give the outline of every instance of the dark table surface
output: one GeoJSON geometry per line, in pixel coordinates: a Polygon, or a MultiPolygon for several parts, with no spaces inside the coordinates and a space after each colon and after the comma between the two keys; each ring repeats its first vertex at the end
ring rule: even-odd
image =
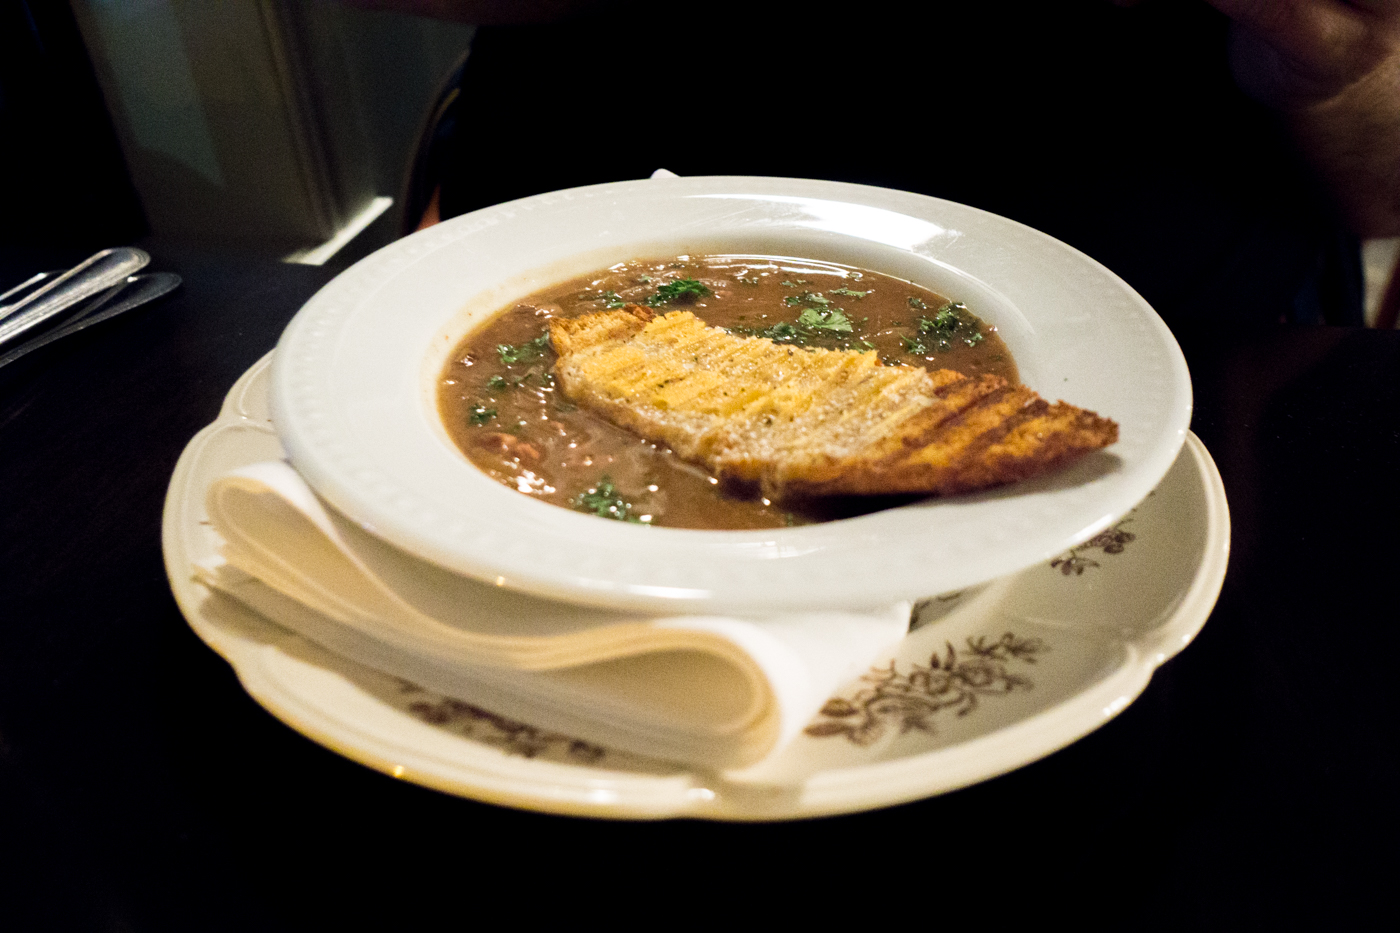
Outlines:
{"type": "MultiPolygon", "coordinates": [[[[1197,394],[1193,427],[1217,461],[1229,496],[1234,530],[1231,564],[1217,608],[1195,643],[1159,670],[1143,697],[1095,733],[1038,763],[956,793],[869,813],[779,824],[623,823],[540,815],[484,805],[400,782],[342,758],[283,725],[246,696],[228,665],[195,636],[177,610],[164,575],[159,532],[165,485],[185,443],[216,416],[225,393],[332,271],[153,244],[154,268],[178,271],[186,282],[176,295],[57,343],[0,371],[0,835],[6,855],[0,891],[6,929],[181,930],[295,930],[370,926],[414,930],[444,912],[463,925],[501,911],[512,923],[547,917],[672,923],[674,918],[852,916],[872,924],[906,916],[934,924],[972,907],[985,925],[1063,916],[1085,926],[1363,929],[1397,922],[1389,886],[1397,865],[1397,756],[1394,581],[1400,568],[1400,334],[1323,327],[1181,334],[1197,394]]],[[[0,252],[0,285],[82,257],[0,252]]]]}

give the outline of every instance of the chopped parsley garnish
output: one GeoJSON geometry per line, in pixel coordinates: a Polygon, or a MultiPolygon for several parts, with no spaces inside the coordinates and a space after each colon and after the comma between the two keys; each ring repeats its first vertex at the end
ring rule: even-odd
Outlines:
{"type": "Polygon", "coordinates": [[[923,355],[933,352],[945,352],[952,348],[953,340],[960,340],[971,348],[984,340],[985,336],[981,331],[976,320],[961,302],[950,302],[940,307],[932,317],[920,316],[917,322],[918,339],[902,338],[907,352],[923,355]],[[924,337],[933,338],[925,343],[924,337]]]}
{"type": "Polygon", "coordinates": [[[857,299],[863,299],[868,293],[868,291],[857,291],[844,287],[828,290],[827,294],[831,295],[835,295],[853,297],[857,299]]]}
{"type": "Polygon", "coordinates": [[[933,334],[946,337],[951,336],[963,320],[958,314],[959,310],[965,311],[965,305],[950,303],[938,309],[933,318],[920,317],[917,326],[920,333],[933,334]]]}
{"type": "Polygon", "coordinates": [[[927,310],[927,305],[920,298],[911,296],[907,300],[910,307],[919,310],[927,310]]]}
{"type": "Polygon", "coordinates": [[[790,306],[796,306],[804,304],[811,305],[826,306],[831,304],[831,300],[819,294],[810,292],[807,292],[796,295],[784,297],[784,303],[790,306]]]}
{"type": "Polygon", "coordinates": [[[711,294],[711,290],[697,279],[683,278],[666,283],[660,286],[655,294],[646,300],[646,304],[651,307],[656,307],[669,303],[689,303],[698,298],[707,296],[711,294]]]}
{"type": "Polygon", "coordinates": [[[515,345],[498,344],[497,349],[501,362],[506,365],[537,360],[549,346],[549,334],[547,330],[534,340],[515,345]]]}
{"type": "Polygon", "coordinates": [[[731,331],[749,336],[764,337],[779,342],[792,342],[794,338],[800,337],[800,332],[795,324],[788,322],[781,322],[765,328],[730,328],[731,331]]]}
{"type": "Polygon", "coordinates": [[[829,343],[834,339],[839,347],[858,344],[865,348],[872,348],[866,341],[850,341],[849,336],[854,330],[854,325],[841,309],[826,310],[815,308],[806,308],[795,322],[779,322],[766,327],[733,326],[728,328],[729,332],[744,336],[761,337],[780,343],[805,347],[814,339],[828,338],[822,342],[829,343]]]}
{"type": "Polygon", "coordinates": [[[632,514],[632,505],[625,500],[611,480],[605,473],[593,487],[573,499],[571,503],[574,509],[603,517],[626,522],[644,524],[642,519],[632,514]]]}
{"type": "Polygon", "coordinates": [[[488,408],[479,404],[475,404],[469,410],[469,423],[476,425],[483,425],[497,416],[497,410],[493,408],[488,408]]]}
{"type": "Polygon", "coordinates": [[[601,293],[597,298],[591,300],[600,300],[605,302],[605,307],[609,309],[615,309],[624,307],[628,302],[618,296],[615,291],[609,290],[601,293]]]}
{"type": "MultiPolygon", "coordinates": [[[[778,323],[765,327],[741,326],[729,327],[730,332],[741,335],[767,338],[776,342],[812,349],[808,345],[814,341],[823,346],[839,349],[874,349],[865,340],[854,340],[853,335],[860,324],[823,294],[806,291],[798,294],[785,297],[783,301],[788,307],[802,307],[795,321],[778,323]]],[[[803,279],[796,282],[784,282],[784,286],[795,287],[806,283],[803,279]]]]}
{"type": "Polygon", "coordinates": [[[579,294],[578,299],[585,302],[605,302],[605,307],[611,309],[620,308],[625,306],[627,302],[618,296],[615,291],[607,290],[592,294],[586,291],[579,294]]]}
{"type": "Polygon", "coordinates": [[[785,280],[780,284],[785,287],[796,288],[805,285],[811,284],[809,280],[803,280],[800,279],[796,280],[785,280]]]}
{"type": "Polygon", "coordinates": [[[526,385],[532,379],[537,379],[541,387],[545,389],[551,388],[555,377],[551,373],[538,371],[537,367],[532,367],[530,371],[516,378],[508,378],[499,374],[491,376],[485,383],[486,389],[497,390],[519,388],[526,385]]]}
{"type": "Polygon", "coordinates": [[[800,314],[797,320],[798,325],[818,330],[823,330],[835,333],[851,333],[854,329],[852,323],[840,308],[824,309],[809,307],[800,314]]]}

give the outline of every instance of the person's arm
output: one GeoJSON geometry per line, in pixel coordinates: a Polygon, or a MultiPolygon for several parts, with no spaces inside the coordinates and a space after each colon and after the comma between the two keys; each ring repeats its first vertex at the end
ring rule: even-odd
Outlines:
{"type": "Polygon", "coordinates": [[[1234,21],[1231,56],[1237,81],[1248,94],[1277,110],[1285,119],[1300,148],[1331,191],[1356,234],[1365,237],[1400,236],[1400,0],[1208,0],[1234,21]]]}

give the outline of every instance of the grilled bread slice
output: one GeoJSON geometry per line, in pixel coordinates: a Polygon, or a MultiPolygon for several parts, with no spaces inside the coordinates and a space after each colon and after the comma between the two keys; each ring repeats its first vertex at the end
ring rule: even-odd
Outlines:
{"type": "Polygon", "coordinates": [[[554,369],[565,394],[576,403],[704,467],[721,478],[756,484],[770,497],[900,493],[949,494],[983,489],[1044,473],[1117,440],[1116,423],[1065,403],[1049,404],[1032,391],[990,374],[972,378],[950,371],[881,363],[876,353],[795,348],[762,338],[737,337],[680,310],[660,316],[636,304],[621,309],[550,322],[550,337],[559,358],[554,369]]]}

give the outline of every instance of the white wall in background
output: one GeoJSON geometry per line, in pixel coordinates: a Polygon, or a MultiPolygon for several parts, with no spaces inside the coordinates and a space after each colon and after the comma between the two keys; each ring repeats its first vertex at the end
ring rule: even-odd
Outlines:
{"type": "MultiPolygon", "coordinates": [[[[469,46],[473,29],[465,26],[355,8],[323,0],[71,0],[131,172],[155,235],[247,247],[279,255],[313,248],[332,239],[384,197],[396,197],[423,117],[447,72],[469,46]]],[[[374,225],[386,241],[398,224],[374,225]]]]}

